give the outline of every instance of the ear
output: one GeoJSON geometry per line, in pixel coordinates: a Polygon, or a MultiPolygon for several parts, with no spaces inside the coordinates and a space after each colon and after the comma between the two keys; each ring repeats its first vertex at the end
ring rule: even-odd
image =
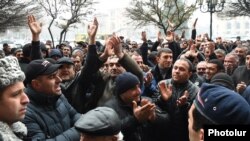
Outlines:
{"type": "Polygon", "coordinates": [[[204,141],[204,129],[202,127],[200,130],[199,137],[200,141],[204,141]]]}
{"type": "Polygon", "coordinates": [[[118,141],[118,137],[114,135],[112,137],[111,135],[111,140],[114,141],[118,141]]]}
{"type": "Polygon", "coordinates": [[[156,58],[157,64],[159,61],[160,57],[158,56],[156,56],[156,58]]]}
{"type": "Polygon", "coordinates": [[[38,80],[34,79],[31,81],[31,85],[33,89],[34,87],[36,89],[40,87],[40,82],[38,80]]]}

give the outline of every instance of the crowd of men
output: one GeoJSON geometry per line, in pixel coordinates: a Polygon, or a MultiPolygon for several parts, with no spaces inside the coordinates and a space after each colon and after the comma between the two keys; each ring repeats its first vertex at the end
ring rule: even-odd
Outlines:
{"type": "MultiPolygon", "coordinates": [[[[88,27],[88,42],[79,42],[78,46],[73,48],[68,43],[62,43],[53,49],[50,41],[45,43],[40,42],[41,25],[31,14],[28,18],[28,24],[32,37],[32,41],[21,48],[11,49],[8,44],[4,44],[0,62],[0,140],[13,140],[36,141],[40,140],[57,141],[149,141],[198,141],[204,139],[204,125],[227,124],[250,124],[250,42],[238,40],[234,42],[225,42],[222,37],[217,37],[215,42],[209,38],[207,34],[197,35],[196,26],[198,18],[194,23],[190,39],[183,33],[181,37],[175,34],[173,30],[169,29],[165,38],[159,31],[157,41],[153,42],[148,39],[145,31],[141,33],[141,45],[134,41],[124,40],[123,36],[113,35],[106,40],[105,45],[100,44],[96,39],[96,35],[99,26],[96,17],[88,27]]],[[[173,29],[174,24],[168,21],[173,29]]]]}

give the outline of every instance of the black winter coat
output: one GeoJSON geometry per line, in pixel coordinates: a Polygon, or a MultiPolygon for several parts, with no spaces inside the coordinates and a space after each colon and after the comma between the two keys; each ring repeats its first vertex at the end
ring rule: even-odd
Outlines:
{"type": "Polygon", "coordinates": [[[33,141],[43,140],[50,141],[80,141],[80,135],[77,130],[73,127],[75,122],[80,118],[80,114],[76,112],[74,108],[70,105],[66,99],[63,94],[56,96],[48,96],[44,94],[38,93],[29,86],[25,91],[28,96],[30,100],[27,110],[26,115],[23,122],[27,127],[28,131],[28,137],[33,141]]]}

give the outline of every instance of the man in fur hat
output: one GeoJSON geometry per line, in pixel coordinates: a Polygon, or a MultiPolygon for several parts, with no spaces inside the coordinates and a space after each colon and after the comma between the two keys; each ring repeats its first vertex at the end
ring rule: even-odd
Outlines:
{"type": "Polygon", "coordinates": [[[21,70],[19,66],[17,58],[10,56],[9,57],[1,58],[0,61],[0,135],[2,140],[15,141],[23,140],[27,133],[27,129],[25,125],[19,121],[23,119],[24,119],[26,111],[27,104],[29,103],[29,100],[27,96],[24,92],[24,86],[23,82],[25,78],[24,74],[21,70]]]}

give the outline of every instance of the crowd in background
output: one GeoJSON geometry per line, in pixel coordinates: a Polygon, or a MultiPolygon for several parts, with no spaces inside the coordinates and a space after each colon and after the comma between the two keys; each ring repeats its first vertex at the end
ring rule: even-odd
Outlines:
{"type": "MultiPolygon", "coordinates": [[[[4,44],[0,56],[1,69],[0,86],[0,107],[4,102],[3,95],[9,93],[18,95],[22,109],[22,114],[17,118],[9,118],[1,115],[9,108],[0,108],[0,135],[2,135],[3,140],[8,138],[1,128],[3,122],[10,126],[17,122],[26,127],[25,135],[15,134],[16,138],[23,140],[64,140],[74,141],[81,140],[85,141],[98,140],[152,141],[191,141],[202,140],[204,135],[202,129],[204,124],[250,124],[250,41],[243,41],[239,38],[235,41],[224,41],[222,37],[216,37],[216,40],[211,40],[207,34],[197,34],[196,26],[198,19],[194,20],[191,37],[186,37],[184,32],[180,35],[174,34],[174,24],[168,21],[171,26],[164,37],[160,31],[155,42],[147,38],[147,33],[142,30],[141,37],[142,43],[138,43],[128,37],[112,34],[103,45],[95,39],[98,31],[98,22],[96,18],[88,28],[88,41],[77,42],[77,46],[73,48],[65,41],[53,49],[50,39],[45,43],[40,42],[39,36],[42,30],[39,22],[32,15],[28,17],[28,23],[32,36],[32,41],[21,48],[11,48],[8,44],[4,44]],[[8,89],[15,89],[17,83],[20,88],[16,93],[8,89]],[[20,69],[13,70],[15,67],[20,69]]],[[[17,113],[8,115],[17,117],[17,113]]]]}

